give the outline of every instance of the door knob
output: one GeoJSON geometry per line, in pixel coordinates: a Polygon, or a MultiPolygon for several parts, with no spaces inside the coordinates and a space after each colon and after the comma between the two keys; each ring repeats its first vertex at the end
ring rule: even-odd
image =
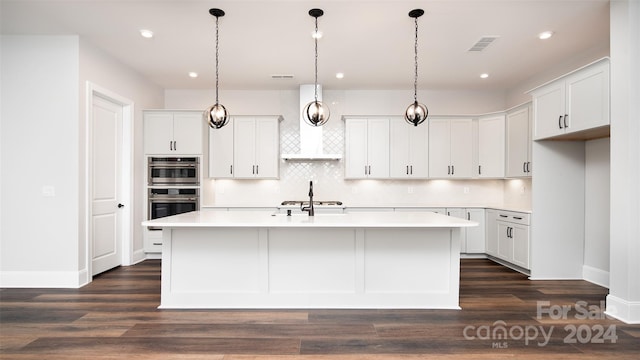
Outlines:
{"type": "Polygon", "coordinates": [[[124,207],[124,204],[119,203],[118,206],[118,208],[120,208],[124,207]]]}

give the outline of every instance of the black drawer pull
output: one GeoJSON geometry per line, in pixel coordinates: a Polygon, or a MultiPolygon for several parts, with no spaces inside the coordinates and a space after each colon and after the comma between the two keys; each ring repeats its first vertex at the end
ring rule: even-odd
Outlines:
{"type": "Polygon", "coordinates": [[[499,216],[505,218],[507,218],[509,216],[500,214],[499,216]]]}
{"type": "Polygon", "coordinates": [[[520,217],[516,217],[514,216],[513,218],[518,220],[522,220],[524,218],[520,217]]]}

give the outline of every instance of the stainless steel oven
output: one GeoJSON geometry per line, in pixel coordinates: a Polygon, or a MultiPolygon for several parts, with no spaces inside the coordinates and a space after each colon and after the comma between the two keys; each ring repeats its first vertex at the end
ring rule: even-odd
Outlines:
{"type": "MultiPolygon", "coordinates": [[[[195,188],[148,188],[148,219],[150,220],[164,217],[199,210],[199,189],[195,188]]],[[[154,227],[149,227],[148,230],[161,230],[160,228],[154,227]]]]}
{"type": "Polygon", "coordinates": [[[150,186],[167,185],[190,185],[195,186],[199,185],[199,158],[195,157],[148,157],[148,183],[150,186]]]}

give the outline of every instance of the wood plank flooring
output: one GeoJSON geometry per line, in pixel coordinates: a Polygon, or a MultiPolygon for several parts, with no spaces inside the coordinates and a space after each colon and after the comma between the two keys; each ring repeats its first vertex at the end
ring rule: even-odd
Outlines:
{"type": "Polygon", "coordinates": [[[129,267],[121,267],[97,276],[92,283],[80,289],[0,289],[0,359],[205,359],[238,360],[311,359],[317,360],[438,359],[636,359],[640,358],[640,326],[624,324],[601,314],[601,302],[605,300],[607,289],[582,281],[530,281],[523,275],[484,259],[464,259],[461,263],[461,310],[183,310],[158,310],[160,295],[160,261],[151,260],[129,267]],[[563,305],[568,306],[565,318],[554,319],[563,305]],[[579,319],[588,305],[592,319],[579,319]],[[538,307],[549,311],[538,315],[538,307]]]}

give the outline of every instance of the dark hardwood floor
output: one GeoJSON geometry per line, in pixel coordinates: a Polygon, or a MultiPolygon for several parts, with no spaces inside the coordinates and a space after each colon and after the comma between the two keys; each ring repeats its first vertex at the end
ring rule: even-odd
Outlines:
{"type": "Polygon", "coordinates": [[[601,305],[607,293],[607,289],[582,281],[530,281],[525,276],[487,260],[464,260],[461,266],[461,310],[158,310],[160,289],[160,262],[152,260],[130,267],[120,267],[96,277],[92,283],[80,289],[0,289],[0,359],[223,359],[227,360],[318,359],[358,360],[365,359],[633,359],[640,359],[640,325],[627,325],[603,315],[601,305]],[[566,317],[562,318],[564,304],[566,317]]]}

